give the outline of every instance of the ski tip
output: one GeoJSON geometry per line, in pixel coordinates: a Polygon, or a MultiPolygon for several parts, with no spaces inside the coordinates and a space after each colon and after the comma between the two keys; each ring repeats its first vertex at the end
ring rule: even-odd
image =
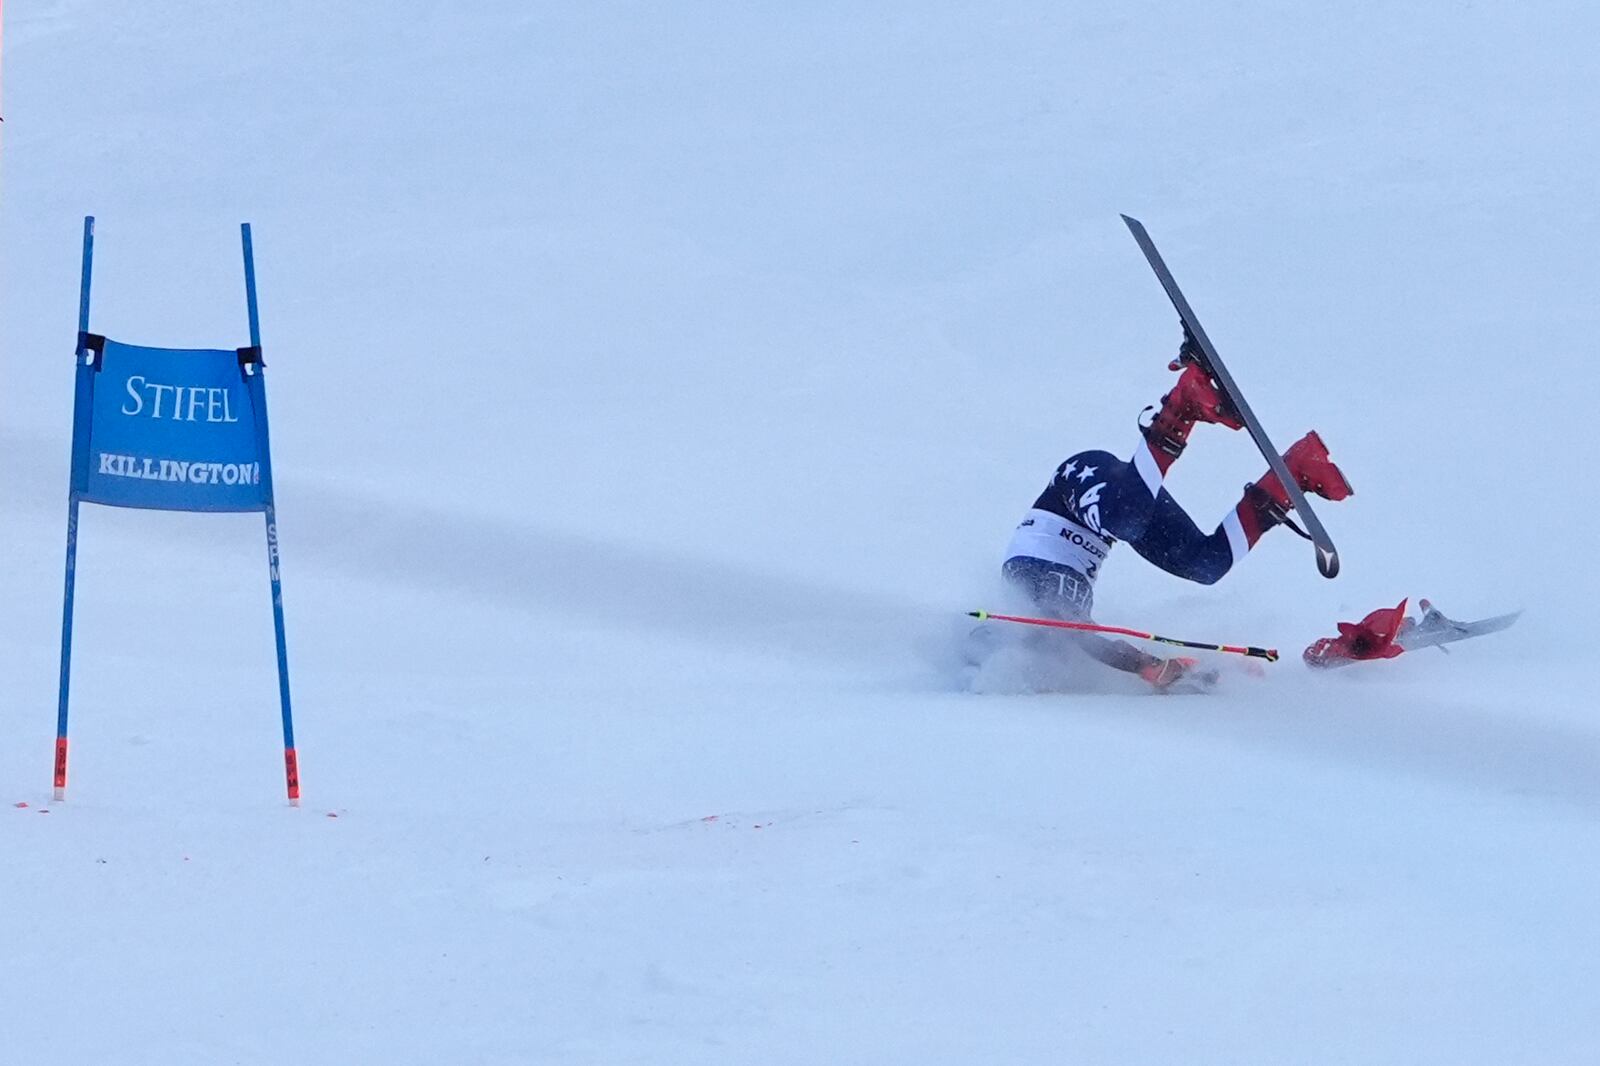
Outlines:
{"type": "Polygon", "coordinates": [[[968,616],[982,620],[986,620],[988,616],[988,612],[980,610],[966,612],[968,616]]]}
{"type": "Polygon", "coordinates": [[[1317,563],[1319,571],[1325,578],[1332,579],[1336,577],[1340,571],[1340,563],[1337,551],[1317,546],[1317,563]]]}
{"type": "Polygon", "coordinates": [[[1130,228],[1135,227],[1142,227],[1142,223],[1137,219],[1124,213],[1120,213],[1120,217],[1130,228]]]}

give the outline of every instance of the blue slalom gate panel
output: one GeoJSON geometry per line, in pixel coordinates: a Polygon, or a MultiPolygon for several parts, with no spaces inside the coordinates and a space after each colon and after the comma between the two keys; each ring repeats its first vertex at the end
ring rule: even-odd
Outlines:
{"type": "Polygon", "coordinates": [[[87,462],[75,463],[74,490],[82,501],[127,507],[206,512],[264,510],[271,500],[262,457],[250,351],[151,348],[89,338],[98,350],[94,365],[85,369],[93,375],[87,462]]]}

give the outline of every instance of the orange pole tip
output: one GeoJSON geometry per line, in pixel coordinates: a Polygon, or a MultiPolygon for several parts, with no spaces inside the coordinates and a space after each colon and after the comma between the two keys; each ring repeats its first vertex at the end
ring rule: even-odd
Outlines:
{"type": "Polygon", "coordinates": [[[295,749],[291,748],[285,748],[285,768],[287,796],[291,805],[298,806],[300,797],[300,787],[297,756],[295,749]]]}

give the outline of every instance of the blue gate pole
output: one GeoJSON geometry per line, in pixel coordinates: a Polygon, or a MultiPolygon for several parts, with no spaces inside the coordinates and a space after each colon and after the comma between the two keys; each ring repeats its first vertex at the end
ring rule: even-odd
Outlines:
{"type": "Polygon", "coordinates": [[[76,370],[71,479],[66,544],[57,731],[54,758],[53,799],[64,802],[67,776],[69,697],[79,502],[78,493],[87,460],[87,421],[91,413],[95,353],[87,346],[93,251],[94,218],[88,215],[84,222],[76,370]]]}
{"type": "MultiPolygon", "coordinates": [[[[255,408],[259,457],[265,501],[264,510],[280,696],[287,796],[291,806],[300,806],[300,791],[298,765],[293,728],[280,568],[280,556],[276,524],[270,453],[270,444],[262,363],[259,359],[249,369],[249,386],[255,408]]],[[[259,352],[261,344],[251,228],[249,223],[242,223],[241,231],[251,346],[259,352]]]]}

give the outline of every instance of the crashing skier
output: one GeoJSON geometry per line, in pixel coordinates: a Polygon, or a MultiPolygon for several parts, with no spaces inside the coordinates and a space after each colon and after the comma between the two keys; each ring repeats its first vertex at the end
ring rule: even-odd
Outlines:
{"type": "MultiPolygon", "coordinates": [[[[1202,350],[1187,333],[1172,368],[1182,374],[1141,429],[1143,438],[1127,462],[1101,450],[1078,452],[1064,461],[1014,532],[1001,570],[1006,581],[1026,595],[1041,616],[1087,622],[1093,610],[1093,587],[1101,566],[1117,541],[1127,541],[1139,555],[1172,575],[1208,585],[1220,580],[1272,527],[1288,524],[1293,505],[1277,474],[1270,471],[1246,490],[1213,533],[1204,535],[1162,484],[1167,473],[1185,449],[1194,426],[1203,421],[1236,430],[1244,426],[1239,414],[1211,373],[1202,350]]],[[[1158,658],[1124,642],[1090,634],[1073,634],[1065,638],[1102,663],[1139,676],[1160,691],[1214,679],[1188,657],[1158,658]]],[[[1353,494],[1347,479],[1331,458],[1315,430],[1290,446],[1282,458],[1301,490],[1337,502],[1353,494]]]]}

